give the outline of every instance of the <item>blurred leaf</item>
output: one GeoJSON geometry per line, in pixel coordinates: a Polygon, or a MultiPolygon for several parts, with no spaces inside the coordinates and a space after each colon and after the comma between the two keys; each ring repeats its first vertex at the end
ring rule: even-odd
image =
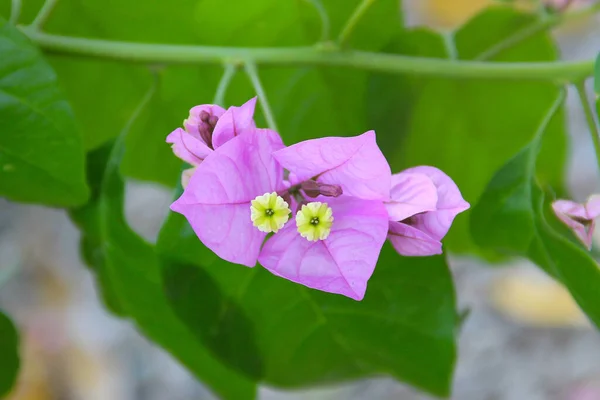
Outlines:
{"type": "Polygon", "coordinates": [[[20,31],[0,18],[0,105],[0,195],[16,201],[41,203],[59,206],[70,206],[84,203],[89,194],[84,180],[84,152],[81,138],[77,130],[71,109],[57,85],[55,73],[44,60],[39,52],[20,31]]]}
{"type": "Polygon", "coordinates": [[[268,384],[285,387],[299,387],[328,382],[336,382],[379,374],[387,374],[438,395],[448,395],[455,358],[455,334],[457,319],[452,282],[446,263],[442,257],[416,258],[401,258],[389,245],[385,246],[364,300],[359,302],[337,295],[316,291],[272,275],[261,267],[249,268],[231,264],[219,259],[198,241],[185,219],[179,214],[171,213],[159,236],[158,247],[159,252],[188,266],[183,276],[181,267],[165,264],[165,275],[178,276],[177,280],[167,278],[165,290],[169,293],[185,293],[185,301],[172,301],[172,305],[188,324],[214,353],[229,364],[244,369],[251,377],[257,373],[247,355],[234,351],[247,344],[250,330],[235,328],[247,324],[244,315],[251,319],[263,369],[263,379],[268,384]],[[199,323],[199,316],[195,312],[203,303],[222,311],[218,319],[214,313],[199,323]],[[226,342],[216,344],[206,336],[218,335],[226,342]],[[215,296],[215,281],[221,293],[215,296]],[[214,304],[215,297],[220,298],[221,305],[214,304]],[[192,264],[202,271],[193,273],[192,264]],[[227,352],[218,346],[228,346],[227,352]]]}
{"type": "Polygon", "coordinates": [[[171,303],[175,312],[188,326],[193,333],[222,360],[229,363],[231,367],[246,374],[254,380],[258,381],[262,379],[264,374],[261,356],[257,347],[253,323],[241,307],[236,304],[235,300],[226,297],[211,277],[204,271],[192,265],[166,261],[163,278],[167,297],[171,303]],[[201,288],[201,294],[197,291],[201,288]]]}
{"type": "MultiPolygon", "coordinates": [[[[320,136],[343,135],[356,135],[368,130],[364,108],[364,96],[368,74],[363,71],[338,68],[325,69],[309,68],[266,67],[260,69],[260,74],[284,140],[289,144],[302,140],[320,136]]],[[[129,137],[123,169],[124,174],[139,179],[157,181],[173,187],[179,176],[179,161],[172,154],[168,145],[164,143],[166,135],[181,125],[193,105],[211,102],[222,71],[221,67],[205,66],[171,66],[160,71],[161,85],[151,105],[135,124],[129,137]]],[[[311,45],[318,40],[321,20],[313,6],[306,0],[286,4],[275,0],[262,0],[254,3],[240,0],[228,3],[234,12],[225,20],[211,13],[221,13],[222,2],[202,1],[202,26],[210,31],[197,32],[203,44],[221,45],[273,46],[311,45]],[[250,18],[257,13],[264,16],[264,20],[250,18]],[[265,26],[269,27],[268,33],[263,30],[265,26]]],[[[400,27],[400,9],[398,0],[382,0],[375,3],[357,26],[350,44],[359,48],[371,50],[380,48],[400,27]]],[[[360,1],[359,0],[327,0],[322,2],[328,16],[334,38],[360,1]]],[[[227,105],[239,105],[256,95],[246,76],[240,72],[230,84],[226,97],[227,105]]],[[[259,126],[265,126],[259,104],[255,115],[259,126]]]]}
{"type": "MultiPolygon", "coordinates": [[[[124,313],[132,318],[144,334],[156,343],[164,348],[180,361],[194,374],[223,398],[240,399],[254,398],[256,389],[255,384],[226,367],[213,357],[184,325],[172,311],[163,292],[159,261],[152,246],[146,242],[130,229],[123,215],[124,183],[118,171],[124,150],[124,138],[120,137],[112,149],[108,159],[104,159],[105,171],[95,199],[96,204],[89,204],[87,212],[97,211],[97,224],[81,225],[93,228],[84,234],[90,238],[93,245],[100,243],[101,247],[94,251],[103,251],[98,258],[102,260],[101,266],[104,270],[105,282],[100,275],[100,283],[106,291],[106,284],[124,313]]],[[[83,222],[90,222],[89,215],[76,213],[76,217],[86,217],[83,222]]],[[[99,158],[96,158],[96,166],[100,166],[99,158]]]]}
{"type": "Polygon", "coordinates": [[[596,59],[595,65],[594,84],[595,91],[596,97],[596,111],[598,119],[599,123],[600,121],[600,53],[599,53],[596,59]]]}
{"type": "Polygon", "coordinates": [[[577,244],[568,237],[561,236],[550,225],[547,218],[557,220],[544,200],[544,194],[536,182],[535,174],[536,162],[542,137],[561,104],[557,102],[540,126],[534,140],[522,150],[496,173],[488,185],[472,213],[471,226],[474,239],[481,246],[529,257],[536,264],[565,285],[582,309],[596,325],[600,327],[600,269],[593,258],[577,244]]]}
{"type": "Polygon", "coordinates": [[[11,320],[4,314],[0,312],[0,392],[0,397],[7,395],[10,391],[15,383],[20,365],[18,333],[11,320]]]}
{"type": "Polygon", "coordinates": [[[541,141],[553,119],[562,105],[565,97],[562,93],[555,101],[540,124],[532,141],[497,171],[477,203],[472,209],[471,232],[475,243],[483,247],[489,247],[507,251],[523,253],[527,251],[536,232],[532,186],[535,182],[536,159],[540,150],[541,141]]]}
{"type": "Polygon", "coordinates": [[[85,205],[68,211],[71,218],[81,231],[80,252],[86,265],[91,269],[95,276],[99,292],[106,307],[113,313],[122,317],[126,315],[108,275],[106,264],[106,256],[103,242],[104,238],[100,229],[98,206],[101,193],[101,187],[108,158],[113,146],[112,142],[88,153],[87,161],[87,179],[91,189],[91,200],[85,205]]]}
{"type": "Polygon", "coordinates": [[[595,65],[594,82],[595,94],[596,92],[597,97],[600,97],[600,53],[599,53],[596,59],[595,65]]]}
{"type": "MultiPolygon", "coordinates": [[[[558,90],[554,84],[547,82],[517,82],[484,79],[468,80],[374,75],[371,81],[372,88],[369,95],[370,123],[377,131],[395,172],[407,167],[424,164],[439,167],[455,180],[466,200],[475,203],[494,172],[530,140],[532,134],[558,90]],[[390,105],[398,105],[395,112],[390,105]]],[[[516,31],[535,23],[536,17],[520,13],[508,7],[494,7],[481,12],[455,33],[455,49],[450,44],[445,52],[441,45],[447,41],[434,33],[421,30],[405,32],[389,45],[388,52],[434,57],[455,53],[459,59],[473,59],[494,47],[516,31]]],[[[553,121],[544,138],[543,154],[538,161],[538,177],[542,183],[551,185],[561,192],[566,146],[563,116],[561,112],[553,121]]],[[[549,34],[540,32],[496,54],[491,60],[498,62],[556,60],[557,53],[549,34]]],[[[445,241],[448,248],[457,252],[475,251],[468,229],[469,212],[457,218],[445,241]]]]}

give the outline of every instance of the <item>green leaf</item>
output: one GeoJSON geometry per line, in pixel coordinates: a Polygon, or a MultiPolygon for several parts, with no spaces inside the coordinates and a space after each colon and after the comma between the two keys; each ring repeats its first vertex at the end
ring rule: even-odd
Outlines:
{"type": "Polygon", "coordinates": [[[0,358],[0,397],[7,395],[10,391],[15,383],[20,364],[18,334],[16,329],[11,320],[4,314],[0,311],[0,354],[2,355],[0,358]]]}
{"type": "Polygon", "coordinates": [[[599,53],[596,60],[595,65],[594,85],[596,97],[596,111],[598,119],[599,122],[600,120],[600,53],[599,53]]]}
{"type": "Polygon", "coordinates": [[[58,206],[70,206],[84,203],[89,195],[84,176],[84,154],[82,140],[76,126],[72,111],[56,82],[56,75],[38,51],[21,32],[0,18],[0,101],[0,195],[16,201],[41,203],[58,206]]]}
{"type": "Polygon", "coordinates": [[[109,143],[87,154],[87,179],[91,189],[91,199],[86,205],[68,210],[71,218],[81,231],[80,252],[86,264],[95,275],[98,290],[106,307],[114,314],[124,317],[126,313],[111,282],[106,263],[106,256],[103,242],[105,238],[100,229],[99,201],[101,194],[101,187],[106,167],[106,163],[114,143],[109,143]]]}
{"type": "Polygon", "coordinates": [[[483,247],[494,248],[510,252],[526,252],[536,233],[532,185],[535,185],[535,177],[536,161],[540,148],[541,141],[551,122],[556,116],[564,100],[564,94],[561,94],[555,102],[539,125],[533,140],[502,167],[496,173],[486,188],[479,201],[472,211],[471,226],[471,232],[476,243],[483,247]]]}
{"type": "MultiPolygon", "coordinates": [[[[369,99],[370,126],[375,128],[394,172],[415,165],[431,165],[441,169],[454,179],[466,200],[475,204],[494,172],[527,143],[558,90],[553,83],[480,79],[465,80],[383,75],[372,75],[369,99]]],[[[493,48],[515,32],[536,23],[536,17],[520,13],[510,7],[494,7],[481,12],[454,34],[455,47],[438,34],[421,30],[405,32],[397,37],[387,48],[389,52],[430,57],[448,57],[455,52],[458,58],[467,60],[476,58],[493,48]]],[[[564,118],[561,112],[553,121],[544,138],[543,154],[538,161],[538,177],[542,183],[551,185],[561,191],[566,145],[566,136],[564,130],[564,118]]],[[[551,61],[557,58],[555,47],[548,33],[540,32],[496,54],[491,60],[496,62],[519,61],[551,61]]],[[[456,252],[476,251],[468,230],[470,212],[459,215],[445,240],[446,247],[456,252]]]]}
{"type": "MultiPolygon", "coordinates": [[[[490,181],[479,202],[473,209],[471,223],[472,233],[476,242],[484,247],[528,257],[541,268],[566,286],[582,309],[596,325],[600,328],[600,269],[594,259],[575,242],[571,240],[572,234],[567,233],[569,237],[559,235],[549,222],[557,222],[544,198],[544,194],[536,182],[535,173],[536,162],[542,137],[561,104],[564,96],[560,96],[540,126],[534,140],[498,171],[490,181]]],[[[567,229],[559,228],[563,233],[567,229]]]]}
{"type": "Polygon", "coordinates": [[[599,96],[600,98],[600,53],[599,53],[596,59],[595,65],[594,84],[595,92],[598,98],[599,96]]]}
{"type": "MultiPolygon", "coordinates": [[[[174,3],[155,1],[140,6],[135,0],[113,1],[90,0],[83,3],[76,0],[60,0],[45,28],[48,32],[65,35],[145,42],[245,46],[284,46],[311,45],[321,39],[322,22],[312,0],[285,2],[277,0],[232,0],[227,3],[227,18],[223,18],[224,6],[221,0],[179,0],[174,3]]],[[[260,73],[286,143],[319,136],[338,135],[355,135],[369,130],[363,105],[368,73],[339,68],[324,69],[308,68],[261,68],[260,73]]],[[[211,102],[221,74],[220,67],[174,66],[152,66],[162,79],[152,102],[136,122],[127,138],[127,149],[122,169],[125,175],[138,179],[155,181],[174,187],[179,171],[179,163],[165,142],[166,135],[179,126],[193,105],[211,102]]],[[[63,55],[53,55],[48,57],[58,74],[59,80],[73,106],[87,149],[94,149],[117,135],[135,108],[137,101],[151,84],[151,74],[147,67],[96,59],[84,59],[63,55]]],[[[396,0],[379,0],[372,5],[358,24],[349,44],[356,48],[374,50],[381,48],[401,26],[400,2],[396,0]]],[[[344,24],[361,0],[320,0],[329,20],[331,37],[336,38],[344,24]]],[[[231,83],[226,99],[227,104],[238,105],[256,95],[243,73],[231,83]]],[[[259,105],[256,115],[259,126],[265,126],[259,105]]],[[[37,9],[27,2],[27,15],[37,9]]]]}
{"type": "Polygon", "coordinates": [[[172,212],[161,231],[157,245],[160,253],[177,263],[165,264],[165,291],[180,295],[171,299],[172,306],[186,323],[220,359],[254,377],[258,370],[255,365],[262,365],[262,377],[265,383],[285,387],[299,387],[329,382],[336,382],[379,374],[389,375],[438,395],[448,395],[455,358],[455,334],[458,320],[455,309],[454,291],[447,265],[442,257],[416,258],[401,258],[389,245],[385,246],[364,300],[359,302],[337,295],[312,290],[275,276],[258,266],[252,269],[228,263],[218,258],[200,243],[183,217],[172,212]],[[202,317],[195,313],[200,304],[210,304],[213,312],[202,317]],[[235,350],[249,345],[252,358],[235,350]],[[215,343],[211,335],[219,335],[225,343],[215,343]],[[221,304],[214,304],[216,297],[221,304]]]}
{"type": "MultiPolygon", "coordinates": [[[[220,363],[197,339],[170,308],[162,288],[160,262],[152,246],[139,237],[128,225],[123,214],[124,184],[119,172],[119,165],[122,159],[124,150],[124,139],[122,136],[115,144],[108,158],[104,160],[104,168],[100,168],[100,154],[108,155],[106,151],[98,152],[96,166],[91,172],[104,171],[97,195],[92,204],[88,205],[86,210],[75,211],[76,220],[83,221],[82,228],[92,228],[85,232],[96,252],[101,251],[100,255],[96,254],[95,259],[102,261],[98,265],[103,271],[99,278],[104,294],[110,293],[111,297],[118,305],[120,311],[134,320],[141,331],[149,338],[172,354],[193,373],[223,398],[240,399],[250,399],[255,397],[256,386],[253,382],[220,363]],[[95,222],[90,213],[97,212],[95,222]]],[[[151,98],[149,92],[146,102],[151,98]]]]}

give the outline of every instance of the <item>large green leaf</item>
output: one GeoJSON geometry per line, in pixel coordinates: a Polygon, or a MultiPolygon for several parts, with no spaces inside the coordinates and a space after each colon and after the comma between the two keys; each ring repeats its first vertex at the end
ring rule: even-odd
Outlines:
{"type": "Polygon", "coordinates": [[[0,391],[0,397],[8,394],[12,388],[16,380],[20,364],[18,334],[16,329],[11,320],[4,314],[0,311],[0,391]]]}
{"type": "MultiPolygon", "coordinates": [[[[600,327],[600,269],[595,260],[572,239],[572,234],[566,232],[567,236],[561,236],[551,223],[556,224],[556,218],[550,211],[548,202],[544,202],[544,194],[536,181],[535,170],[542,137],[547,131],[551,118],[555,117],[564,96],[561,96],[540,126],[532,142],[501,168],[497,172],[492,178],[472,213],[471,228],[475,242],[484,247],[528,257],[545,271],[565,285],[579,305],[595,324],[600,327]]],[[[560,232],[567,231],[558,225],[560,232]]]]}
{"type": "MultiPolygon", "coordinates": [[[[475,203],[494,172],[531,139],[531,135],[558,90],[552,83],[536,82],[425,78],[387,75],[373,77],[369,100],[370,108],[370,123],[386,141],[385,149],[401,149],[387,153],[394,171],[416,165],[433,165],[443,170],[455,180],[467,201],[475,203]]],[[[449,44],[445,51],[441,44],[450,42],[434,33],[421,30],[404,32],[387,47],[389,52],[434,57],[448,57],[453,54],[460,59],[475,59],[496,46],[516,31],[535,23],[536,17],[520,13],[509,7],[494,7],[484,11],[458,30],[454,36],[455,47],[449,44]]],[[[539,160],[538,176],[543,183],[548,183],[561,190],[566,146],[564,130],[564,119],[562,113],[553,120],[544,139],[544,154],[539,160]]],[[[538,61],[555,60],[558,55],[548,33],[540,32],[494,55],[490,60],[495,62],[518,61],[538,61]]],[[[474,251],[468,229],[469,211],[457,218],[446,240],[448,248],[458,252],[474,251]]]]}
{"type": "MultiPolygon", "coordinates": [[[[302,0],[283,2],[276,0],[245,1],[237,0],[227,3],[227,13],[224,19],[223,2],[214,0],[181,0],[169,3],[154,1],[141,7],[133,0],[108,2],[96,0],[84,2],[66,0],[59,3],[48,25],[49,31],[56,33],[148,42],[249,46],[278,46],[311,45],[321,38],[321,21],[312,1],[302,0]]],[[[287,143],[318,136],[359,134],[368,129],[364,108],[364,97],[368,74],[362,71],[338,69],[319,70],[312,68],[263,68],[260,72],[282,134],[287,143]]],[[[159,66],[161,83],[150,105],[132,128],[122,169],[125,174],[138,179],[151,180],[174,186],[179,170],[178,160],[172,156],[169,147],[164,141],[167,134],[180,125],[192,106],[211,101],[221,73],[221,67],[193,66],[159,66]]],[[[72,102],[86,139],[86,147],[91,148],[116,135],[135,106],[135,100],[149,83],[149,72],[142,67],[53,55],[52,61],[72,102]]],[[[364,49],[379,49],[400,27],[399,0],[381,0],[373,4],[358,25],[350,41],[351,46],[364,49]]],[[[324,0],[322,5],[329,16],[331,38],[335,37],[361,0],[324,0]]],[[[226,99],[227,104],[242,104],[256,93],[244,75],[240,73],[230,86],[226,99]]],[[[259,107],[256,114],[259,125],[265,126],[259,107]]]]}
{"type": "Polygon", "coordinates": [[[76,127],[72,111],[56,82],[56,75],[38,51],[21,32],[0,18],[0,108],[0,195],[16,201],[41,203],[60,206],[69,206],[84,203],[88,196],[88,189],[85,183],[84,153],[82,139],[76,127]]]}
{"type": "Polygon", "coordinates": [[[120,137],[110,153],[108,159],[104,158],[104,169],[100,165],[101,154],[107,155],[106,151],[99,150],[94,157],[96,161],[94,171],[104,171],[98,191],[95,200],[83,209],[75,211],[75,218],[83,228],[89,230],[84,232],[84,251],[86,238],[95,255],[91,258],[92,262],[100,260],[94,266],[98,271],[99,281],[106,299],[110,299],[113,305],[117,305],[119,312],[132,318],[143,333],[156,343],[164,348],[180,361],[193,373],[223,398],[240,399],[255,398],[256,385],[252,381],[228,368],[212,355],[187,327],[181,323],[177,316],[171,309],[163,292],[159,260],[152,246],[146,242],[130,229],[123,214],[124,184],[119,172],[124,150],[124,137],[120,137]],[[98,213],[95,217],[89,214],[98,213]]]}
{"type": "Polygon", "coordinates": [[[417,258],[401,258],[389,245],[385,246],[364,300],[360,303],[342,296],[312,290],[275,276],[258,266],[252,269],[222,261],[200,243],[183,216],[172,213],[161,231],[157,245],[160,253],[175,262],[164,264],[165,289],[176,312],[219,358],[252,376],[259,374],[267,384],[285,387],[296,387],[381,374],[390,375],[438,395],[448,395],[455,358],[455,333],[457,321],[452,280],[443,257],[417,258]],[[249,353],[236,351],[245,346],[249,353]]]}

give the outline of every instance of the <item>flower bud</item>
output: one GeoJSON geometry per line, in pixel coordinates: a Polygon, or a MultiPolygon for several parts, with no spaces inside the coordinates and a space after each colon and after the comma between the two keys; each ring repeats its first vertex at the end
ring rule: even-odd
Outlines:
{"type": "Polygon", "coordinates": [[[344,193],[341,186],[337,185],[327,184],[321,183],[311,180],[302,183],[301,188],[305,193],[308,197],[315,198],[320,195],[330,197],[337,197],[344,193]]]}

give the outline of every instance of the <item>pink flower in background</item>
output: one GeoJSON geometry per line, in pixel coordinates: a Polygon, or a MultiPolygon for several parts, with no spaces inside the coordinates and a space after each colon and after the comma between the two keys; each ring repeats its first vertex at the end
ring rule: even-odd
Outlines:
{"type": "Polygon", "coordinates": [[[437,168],[426,166],[420,166],[405,170],[392,176],[391,200],[385,204],[390,220],[388,238],[398,253],[407,256],[428,256],[442,253],[441,239],[446,235],[455,217],[460,213],[468,209],[469,205],[463,198],[458,188],[451,178],[437,168]]]}
{"type": "Polygon", "coordinates": [[[226,110],[216,105],[201,105],[191,108],[189,117],[183,122],[185,129],[178,128],[167,136],[166,142],[171,144],[175,155],[193,166],[197,166],[213,151],[234,137],[255,128],[253,117],[257,98],[253,98],[240,107],[231,107],[226,110]]]}
{"type": "Polygon", "coordinates": [[[227,142],[197,167],[181,197],[171,205],[171,209],[185,216],[202,243],[224,260],[252,267],[256,264],[259,252],[267,233],[256,228],[251,219],[251,201],[262,194],[284,190],[283,177],[283,169],[272,156],[273,152],[280,149],[284,146],[277,132],[265,129],[256,129],[227,142]]]}
{"type": "Polygon", "coordinates": [[[578,203],[568,200],[557,200],[552,203],[552,207],[557,217],[567,226],[573,231],[576,236],[589,250],[592,246],[592,238],[595,227],[595,220],[600,214],[600,195],[591,195],[585,204],[578,203]]]}
{"type": "Polygon", "coordinates": [[[296,224],[290,223],[266,242],[259,257],[259,263],[274,274],[315,289],[341,294],[360,301],[364,296],[367,283],[373,272],[387,234],[388,220],[383,200],[388,200],[391,178],[390,167],[376,144],[375,133],[371,131],[359,136],[348,138],[326,138],[305,141],[278,151],[274,153],[275,159],[299,181],[288,190],[302,204],[307,202],[302,187],[321,186],[321,195],[299,208],[295,220],[296,224]]]}

